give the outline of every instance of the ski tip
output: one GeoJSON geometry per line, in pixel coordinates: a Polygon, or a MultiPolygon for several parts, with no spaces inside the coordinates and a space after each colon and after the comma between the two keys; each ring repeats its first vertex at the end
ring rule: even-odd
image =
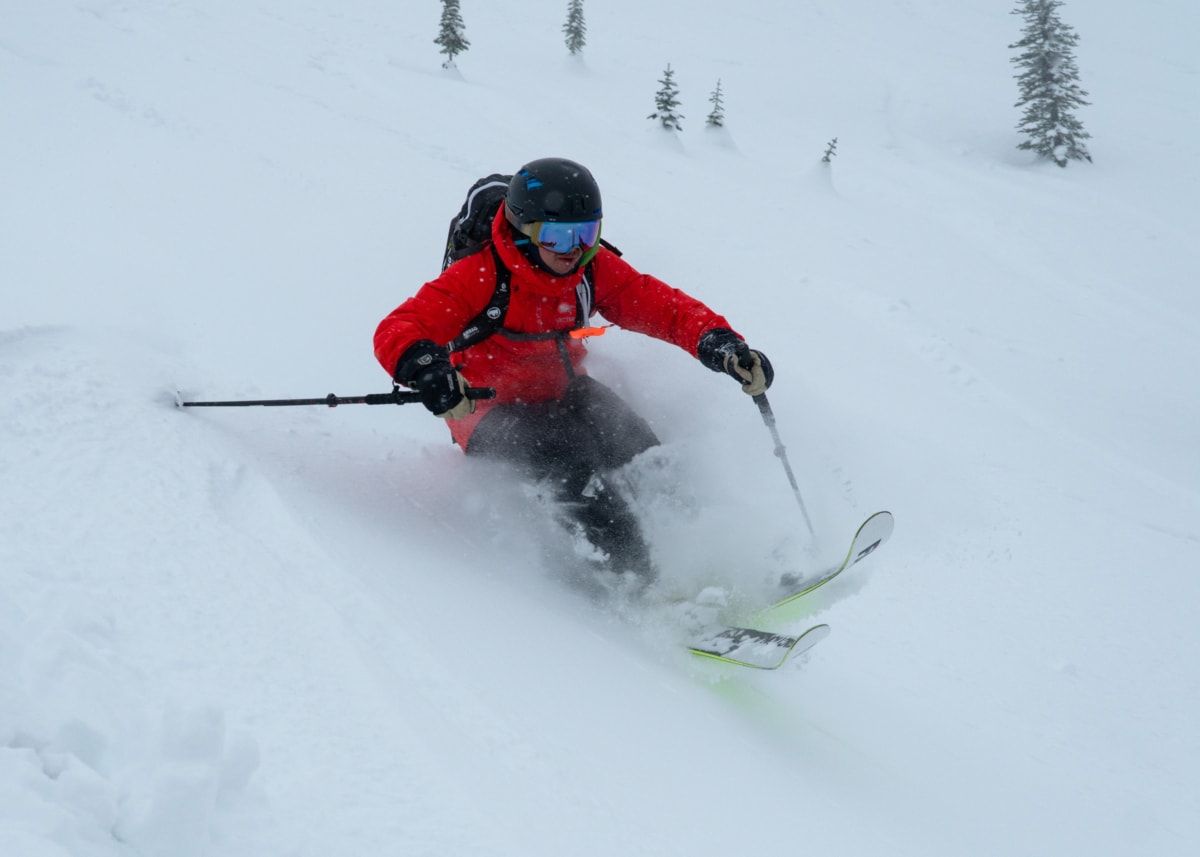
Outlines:
{"type": "Polygon", "coordinates": [[[882,523],[886,522],[894,524],[894,514],[888,510],[880,510],[867,517],[862,526],[864,526],[872,522],[878,523],[882,523]]]}
{"type": "Polygon", "coordinates": [[[832,630],[830,625],[824,623],[812,627],[799,637],[797,644],[792,650],[792,654],[805,650],[815,645],[830,636],[832,630]],[[801,647],[804,642],[808,644],[802,648],[801,647]]]}
{"type": "Polygon", "coordinates": [[[894,515],[889,511],[883,510],[870,515],[859,527],[855,534],[854,543],[868,538],[879,543],[887,540],[893,534],[895,523],[894,515]]]}

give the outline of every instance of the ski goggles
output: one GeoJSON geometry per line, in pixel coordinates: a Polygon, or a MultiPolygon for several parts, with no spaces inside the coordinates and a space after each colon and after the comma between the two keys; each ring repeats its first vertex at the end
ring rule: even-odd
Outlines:
{"type": "Polygon", "coordinates": [[[555,253],[567,253],[576,247],[581,247],[586,251],[596,246],[601,230],[601,220],[578,222],[538,221],[519,227],[521,232],[527,235],[539,246],[555,253]]]}

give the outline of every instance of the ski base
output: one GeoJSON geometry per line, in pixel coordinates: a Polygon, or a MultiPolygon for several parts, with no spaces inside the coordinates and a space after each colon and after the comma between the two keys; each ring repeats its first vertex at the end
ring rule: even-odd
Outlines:
{"type": "Polygon", "coordinates": [[[830,627],[825,624],[819,624],[798,635],[784,634],[743,627],[719,626],[709,629],[701,639],[689,646],[689,650],[695,655],[727,663],[764,670],[774,670],[779,668],[792,656],[807,651],[829,635],[830,627]]]}

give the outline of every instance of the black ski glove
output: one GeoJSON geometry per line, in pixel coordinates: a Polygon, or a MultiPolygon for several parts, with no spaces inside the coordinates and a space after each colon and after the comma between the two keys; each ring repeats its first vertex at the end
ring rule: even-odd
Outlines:
{"type": "Polygon", "coordinates": [[[405,351],[399,359],[393,376],[396,381],[414,390],[420,395],[422,404],[437,417],[445,419],[460,419],[474,412],[474,401],[466,397],[467,381],[451,364],[446,349],[438,346],[430,340],[420,340],[405,351]]]}
{"type": "Polygon", "coordinates": [[[715,328],[702,335],[697,347],[697,355],[702,364],[714,371],[728,374],[741,382],[743,391],[749,395],[756,396],[765,392],[772,384],[774,375],[773,369],[768,359],[762,352],[752,349],[732,331],[724,328],[715,328]]]}

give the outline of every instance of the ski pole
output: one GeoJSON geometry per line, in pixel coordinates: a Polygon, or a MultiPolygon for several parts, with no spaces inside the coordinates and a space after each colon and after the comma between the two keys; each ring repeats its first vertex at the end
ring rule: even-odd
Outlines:
{"type": "MultiPolygon", "coordinates": [[[[401,405],[420,401],[420,395],[413,391],[403,391],[396,386],[391,392],[358,396],[342,397],[332,393],[322,398],[310,398],[258,400],[206,401],[183,401],[177,393],[176,404],[180,407],[235,407],[258,406],[305,406],[324,405],[331,408],[346,404],[358,404],[377,405],[392,404],[401,405]]],[[[496,396],[494,388],[480,387],[467,387],[464,393],[468,399],[490,399],[496,396]]]]}
{"type": "Polygon", "coordinates": [[[776,420],[771,407],[765,393],[753,396],[754,402],[758,407],[775,443],[775,455],[780,459],[811,536],[816,536],[804,502],[795,476],[788,460],[782,440],[776,425],[776,420]]]}

